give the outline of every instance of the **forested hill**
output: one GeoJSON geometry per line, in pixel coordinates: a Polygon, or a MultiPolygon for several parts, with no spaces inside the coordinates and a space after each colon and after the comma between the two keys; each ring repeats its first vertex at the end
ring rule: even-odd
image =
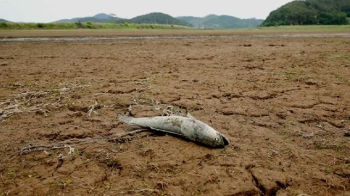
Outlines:
{"type": "Polygon", "coordinates": [[[179,17],[175,18],[167,14],[162,13],[158,12],[153,12],[155,13],[151,13],[135,17],[131,19],[125,19],[101,13],[91,17],[83,17],[68,19],[64,19],[55,22],[60,23],[83,22],[106,23],[110,22],[117,23],[122,23],[147,24],[157,24],[178,25],[191,27],[202,28],[216,29],[239,28],[243,28],[256,27],[260,25],[264,20],[254,18],[250,19],[242,19],[231,16],[225,15],[214,15],[212,14],[205,17],[195,17],[191,16],[179,17]]]}
{"type": "Polygon", "coordinates": [[[6,20],[5,20],[0,18],[0,22],[10,22],[6,20]]]}
{"type": "Polygon", "coordinates": [[[84,22],[105,23],[123,23],[128,22],[126,23],[145,24],[161,24],[176,25],[189,26],[193,26],[185,21],[183,21],[179,20],[169,15],[163,13],[155,12],[156,13],[151,13],[135,17],[131,19],[125,19],[116,17],[102,13],[96,15],[91,17],[82,17],[69,19],[65,19],[57,21],[55,22],[59,23],[80,22],[84,22]]]}
{"type": "Polygon", "coordinates": [[[191,24],[185,21],[182,21],[175,18],[167,14],[162,13],[158,12],[154,12],[149,14],[138,16],[129,20],[126,20],[127,22],[139,24],[168,24],[177,25],[188,26],[192,26],[191,24]]]}
{"type": "Polygon", "coordinates": [[[87,22],[102,23],[106,23],[115,21],[120,20],[122,19],[120,18],[114,17],[104,13],[102,13],[89,17],[80,17],[69,19],[62,19],[54,22],[59,23],[63,23],[80,22],[87,22]]]}
{"type": "Polygon", "coordinates": [[[177,25],[188,26],[192,26],[192,25],[184,21],[181,21],[167,14],[164,14],[159,12],[156,12],[152,13],[139,16],[136,17],[128,20],[124,20],[130,23],[143,24],[166,24],[177,25]]]}
{"type": "Polygon", "coordinates": [[[189,16],[181,17],[177,17],[177,19],[185,21],[192,24],[194,27],[201,28],[217,29],[238,28],[243,28],[256,27],[260,25],[263,21],[263,20],[253,18],[251,19],[242,19],[231,16],[225,15],[212,15],[214,14],[203,17],[195,17],[189,16]]]}
{"type": "Polygon", "coordinates": [[[290,25],[312,25],[316,24],[325,25],[330,25],[349,24],[350,10],[350,0],[297,0],[286,4],[276,10],[272,11],[266,19],[260,26],[267,26],[290,25]]]}
{"type": "MultiPolygon", "coordinates": [[[[128,26],[128,23],[135,24],[148,24],[173,25],[177,25],[187,27],[192,27],[210,29],[218,29],[241,28],[245,28],[256,27],[260,25],[263,21],[262,19],[257,19],[253,18],[249,19],[241,19],[236,17],[225,15],[216,15],[212,14],[205,17],[197,17],[189,16],[179,17],[175,18],[167,14],[162,13],[158,12],[154,12],[129,19],[116,17],[116,15],[112,14],[99,13],[93,16],[85,17],[79,17],[68,19],[62,19],[51,23],[73,23],[77,24],[82,25],[81,23],[90,23],[87,25],[91,25],[93,23],[111,23],[124,25],[128,26]]],[[[4,23],[9,22],[0,18],[0,23],[4,23]]],[[[43,28],[41,24],[39,28],[43,28]]]]}

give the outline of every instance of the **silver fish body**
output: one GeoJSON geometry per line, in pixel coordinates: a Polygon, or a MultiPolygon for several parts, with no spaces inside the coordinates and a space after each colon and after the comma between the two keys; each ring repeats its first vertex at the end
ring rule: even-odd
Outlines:
{"type": "Polygon", "coordinates": [[[132,125],[149,128],[155,130],[164,132],[180,136],[199,143],[212,147],[216,148],[220,148],[224,147],[229,144],[229,140],[223,135],[208,125],[196,119],[189,115],[189,117],[175,116],[164,116],[150,117],[136,118],[128,116],[122,115],[118,115],[118,120],[125,123],[132,125]]]}

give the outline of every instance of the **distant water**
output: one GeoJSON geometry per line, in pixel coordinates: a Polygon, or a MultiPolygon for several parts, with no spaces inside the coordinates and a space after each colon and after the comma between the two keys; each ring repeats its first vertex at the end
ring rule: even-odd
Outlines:
{"type": "Polygon", "coordinates": [[[224,39],[247,38],[272,38],[277,37],[275,38],[282,37],[290,38],[297,37],[337,37],[350,37],[350,33],[320,33],[310,34],[307,33],[303,34],[271,34],[249,35],[224,35],[202,36],[146,36],[134,37],[130,36],[98,37],[58,37],[60,38],[54,37],[55,38],[47,37],[35,37],[25,38],[27,37],[19,38],[0,38],[0,42],[74,42],[95,41],[102,41],[107,40],[105,41],[124,40],[149,40],[172,39],[182,39],[180,40],[189,39],[224,39]]]}

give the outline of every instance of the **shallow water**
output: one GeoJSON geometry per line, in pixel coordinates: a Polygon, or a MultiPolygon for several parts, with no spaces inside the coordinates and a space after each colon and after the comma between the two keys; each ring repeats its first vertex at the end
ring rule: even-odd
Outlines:
{"type": "Polygon", "coordinates": [[[71,42],[94,41],[99,41],[108,40],[106,41],[115,40],[147,40],[170,39],[221,39],[226,38],[224,39],[243,38],[264,38],[283,37],[287,37],[285,38],[292,37],[290,38],[297,37],[350,37],[350,33],[328,33],[326,34],[316,33],[314,34],[274,34],[240,35],[229,35],[197,36],[136,36],[117,36],[109,37],[111,36],[101,37],[33,37],[27,38],[29,37],[17,38],[0,38],[0,42],[71,42]]]}

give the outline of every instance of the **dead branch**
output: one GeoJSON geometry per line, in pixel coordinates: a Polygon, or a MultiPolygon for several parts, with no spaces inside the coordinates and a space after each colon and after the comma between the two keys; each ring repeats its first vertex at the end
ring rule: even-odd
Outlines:
{"type": "Polygon", "coordinates": [[[69,155],[74,153],[74,148],[68,145],[33,145],[29,144],[28,146],[20,149],[20,155],[26,154],[32,152],[40,151],[44,151],[50,149],[54,150],[58,149],[69,148],[69,155]]]}
{"type": "Polygon", "coordinates": [[[19,104],[15,104],[13,105],[8,106],[4,108],[2,109],[4,110],[0,110],[0,120],[8,118],[18,113],[22,113],[23,111],[17,108],[21,105],[19,104]]]}
{"type": "Polygon", "coordinates": [[[82,144],[94,143],[98,141],[103,141],[103,140],[107,141],[116,140],[121,138],[125,136],[131,135],[145,131],[147,129],[140,129],[138,130],[132,131],[124,133],[112,135],[104,137],[87,138],[81,139],[71,139],[60,142],[56,144],[47,145],[43,145],[39,144],[40,145],[34,145],[30,144],[26,147],[20,149],[20,155],[27,154],[33,152],[51,150],[61,149],[65,148],[69,148],[69,150],[68,155],[69,155],[73,154],[75,149],[68,144],[73,144],[77,145],[82,144]]]}
{"type": "Polygon", "coordinates": [[[316,127],[319,128],[324,131],[327,131],[325,127],[320,124],[317,124],[316,127]]]}
{"type": "Polygon", "coordinates": [[[301,136],[304,137],[302,138],[309,139],[315,136],[315,134],[316,136],[319,131],[316,131],[309,134],[305,134],[301,136]]]}
{"type": "MultiPolygon", "coordinates": [[[[47,108],[51,107],[52,108],[58,108],[62,107],[61,100],[62,96],[67,95],[73,92],[77,92],[92,85],[84,85],[72,84],[68,83],[66,84],[59,84],[59,86],[64,86],[63,88],[49,89],[37,91],[31,91],[27,90],[14,94],[13,98],[5,100],[0,100],[0,123],[5,121],[8,118],[19,113],[24,113],[39,112],[45,116],[50,112],[47,108]],[[37,104],[39,99],[45,99],[45,104],[41,103],[42,104],[37,104]]],[[[95,102],[94,106],[90,108],[89,115],[90,117],[92,112],[97,113],[94,109],[95,109],[97,105],[95,102]]]]}
{"type": "Polygon", "coordinates": [[[135,190],[128,190],[129,193],[138,193],[149,192],[153,192],[157,193],[160,191],[153,189],[137,189],[135,190]]]}
{"type": "Polygon", "coordinates": [[[88,117],[90,117],[92,112],[94,112],[95,107],[98,105],[97,101],[95,101],[95,103],[93,105],[89,106],[89,110],[87,114],[88,117]]]}
{"type": "Polygon", "coordinates": [[[75,92],[75,91],[84,89],[85,87],[89,87],[92,85],[85,85],[69,84],[61,84],[59,85],[64,85],[64,87],[60,89],[58,89],[58,91],[63,93],[64,92],[75,92]],[[65,87],[67,86],[72,86],[70,87],[65,87]]]}

